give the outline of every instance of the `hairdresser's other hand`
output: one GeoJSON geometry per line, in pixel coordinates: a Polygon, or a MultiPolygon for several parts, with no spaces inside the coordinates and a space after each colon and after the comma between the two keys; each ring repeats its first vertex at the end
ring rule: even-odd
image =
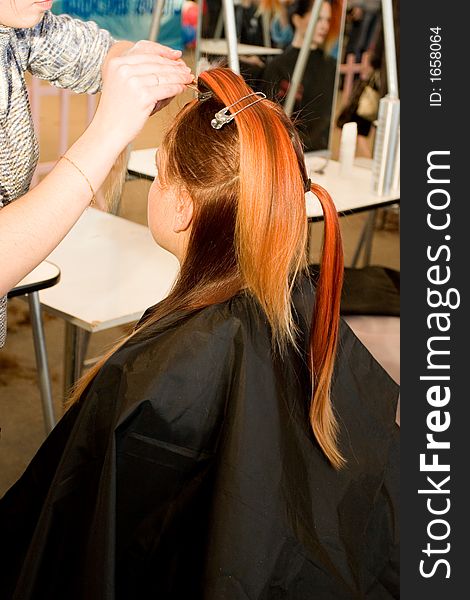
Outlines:
{"type": "Polygon", "coordinates": [[[124,147],[139,133],[158,102],[172,98],[186,90],[185,86],[193,80],[190,70],[182,61],[157,54],[135,51],[110,59],[107,65],[100,102],[96,114],[90,127],[99,130],[104,139],[107,139],[124,147]]]}

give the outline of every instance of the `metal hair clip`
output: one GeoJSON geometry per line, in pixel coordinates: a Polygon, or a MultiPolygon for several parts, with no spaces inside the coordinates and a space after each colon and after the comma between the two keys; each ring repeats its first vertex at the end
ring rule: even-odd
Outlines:
{"type": "Polygon", "coordinates": [[[206,92],[198,92],[198,100],[200,101],[204,101],[212,97],[213,96],[213,92],[212,91],[208,91],[206,92]]]}
{"type": "Polygon", "coordinates": [[[254,92],[241,98],[235,102],[228,106],[215,113],[214,117],[211,121],[211,126],[215,129],[220,129],[224,125],[230,122],[234,119],[237,114],[259,102],[266,98],[265,94],[261,92],[254,92]],[[258,99],[248,104],[237,111],[233,113],[229,113],[229,109],[239,103],[243,100],[253,96],[258,96],[258,99]]]}
{"type": "Polygon", "coordinates": [[[186,85],[187,88],[193,90],[197,93],[198,100],[203,101],[208,99],[213,96],[213,92],[211,91],[205,92],[201,92],[198,87],[197,82],[195,79],[192,83],[186,85]]]}

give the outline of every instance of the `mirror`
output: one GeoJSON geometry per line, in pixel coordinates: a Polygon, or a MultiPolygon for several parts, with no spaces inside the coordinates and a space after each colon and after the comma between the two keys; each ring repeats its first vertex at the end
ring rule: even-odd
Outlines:
{"type": "MultiPolygon", "coordinates": [[[[265,92],[269,98],[285,105],[296,64],[314,6],[314,0],[234,0],[234,8],[241,73],[255,90],[265,92]]],[[[330,154],[331,138],[338,85],[346,7],[346,0],[316,0],[320,5],[312,39],[312,45],[303,76],[296,92],[292,113],[296,121],[307,152],[313,152],[326,156],[330,154]]],[[[216,38],[224,35],[221,2],[214,1],[205,16],[203,29],[205,37],[216,38]]],[[[202,39],[200,52],[212,60],[215,55],[227,57],[228,49],[226,39],[202,39]]]]}
{"type": "Polygon", "coordinates": [[[296,0],[288,2],[287,17],[293,35],[292,40],[281,56],[271,59],[264,72],[265,86],[274,98],[282,102],[288,113],[292,114],[295,119],[307,152],[313,152],[324,155],[329,155],[339,77],[339,69],[342,52],[341,46],[343,35],[346,0],[296,0]],[[289,105],[289,92],[291,85],[295,85],[293,78],[297,63],[301,61],[302,49],[312,15],[316,10],[317,18],[311,38],[310,52],[304,64],[304,70],[296,91],[289,105]]]}

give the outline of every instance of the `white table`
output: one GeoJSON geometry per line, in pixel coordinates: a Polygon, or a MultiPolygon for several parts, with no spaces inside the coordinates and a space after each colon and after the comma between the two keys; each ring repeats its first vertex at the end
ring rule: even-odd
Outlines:
{"type": "MultiPolygon", "coordinates": [[[[340,215],[344,216],[359,212],[384,207],[399,202],[399,191],[383,196],[379,196],[372,191],[372,171],[364,166],[353,166],[350,177],[345,178],[340,175],[340,166],[339,162],[332,160],[327,161],[322,156],[305,154],[307,168],[312,181],[324,187],[330,194],[340,215]],[[315,169],[319,169],[324,165],[324,174],[315,173],[315,169]]],[[[157,173],[155,161],[156,148],[131,151],[128,167],[128,171],[132,175],[153,180],[157,173]]],[[[306,194],[307,216],[311,222],[324,219],[319,200],[311,193],[306,194]]]]}
{"type": "MultiPolygon", "coordinates": [[[[363,166],[353,165],[349,177],[342,177],[340,171],[340,162],[330,159],[325,166],[323,173],[316,173],[326,161],[320,157],[306,154],[305,157],[307,169],[312,182],[320,185],[326,189],[331,196],[338,212],[342,217],[359,212],[370,210],[396,203],[399,199],[399,191],[391,193],[385,196],[380,196],[372,191],[372,170],[363,166]]],[[[315,221],[324,219],[320,204],[313,194],[309,192],[306,196],[307,206],[307,215],[309,219],[315,221]]]]}
{"type": "MultiPolygon", "coordinates": [[[[228,47],[228,43],[226,39],[208,39],[201,39],[200,46],[200,53],[203,54],[225,56],[229,55],[228,47]]],[[[269,47],[237,43],[238,55],[252,55],[265,56],[282,54],[283,50],[282,49],[269,47]]]]}
{"type": "Polygon", "coordinates": [[[88,334],[124,324],[135,322],[141,317],[145,309],[166,297],[176,277],[179,267],[177,259],[154,242],[148,228],[113,215],[89,208],[61,243],[47,258],[61,267],[61,281],[56,287],[40,292],[41,305],[49,312],[64,319],[66,323],[66,340],[64,374],[64,387],[67,391],[80,374],[83,351],[83,338],[79,335],[82,330],[88,334]]]}
{"type": "Polygon", "coordinates": [[[10,291],[8,295],[10,298],[31,293],[48,288],[57,284],[60,279],[60,270],[58,266],[48,261],[44,261],[26,276],[10,291]]]}

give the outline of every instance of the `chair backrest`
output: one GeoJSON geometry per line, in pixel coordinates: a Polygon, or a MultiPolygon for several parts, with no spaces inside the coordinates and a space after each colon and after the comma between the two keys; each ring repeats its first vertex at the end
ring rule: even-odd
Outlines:
{"type": "MultiPolygon", "coordinates": [[[[141,39],[148,39],[152,20],[152,13],[157,0],[57,0],[52,7],[55,14],[65,13],[83,20],[93,20],[101,27],[108,30],[117,39],[124,39],[132,41],[137,41],[141,39]]],[[[184,0],[165,0],[158,41],[173,48],[183,50],[184,46],[182,33],[181,16],[184,0]]]]}
{"type": "Polygon", "coordinates": [[[340,65],[340,73],[344,75],[343,90],[341,98],[341,104],[343,107],[347,105],[349,101],[352,91],[355,77],[358,73],[362,79],[365,79],[367,74],[370,72],[370,58],[368,52],[364,52],[362,55],[360,64],[355,62],[355,56],[353,53],[349,53],[346,58],[346,62],[340,65]]]}

